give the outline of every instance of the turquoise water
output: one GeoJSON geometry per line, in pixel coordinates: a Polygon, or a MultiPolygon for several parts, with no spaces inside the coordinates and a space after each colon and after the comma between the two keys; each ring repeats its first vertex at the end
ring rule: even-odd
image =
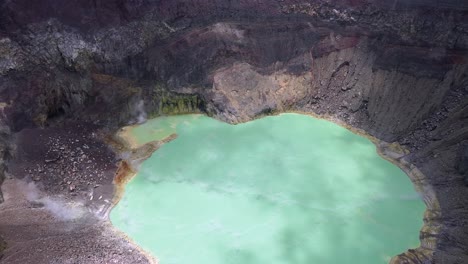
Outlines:
{"type": "Polygon", "coordinates": [[[223,263],[266,264],[387,263],[391,257],[411,248],[419,246],[419,235],[425,206],[414,190],[409,178],[397,167],[380,157],[370,141],[330,122],[296,114],[284,114],[237,125],[231,125],[200,115],[175,116],[152,120],[130,131],[140,143],[165,137],[176,131],[179,137],[163,146],[144,162],[137,176],[127,185],[123,198],[111,212],[111,222],[144,249],[152,253],[163,264],[219,264],[223,263]]]}

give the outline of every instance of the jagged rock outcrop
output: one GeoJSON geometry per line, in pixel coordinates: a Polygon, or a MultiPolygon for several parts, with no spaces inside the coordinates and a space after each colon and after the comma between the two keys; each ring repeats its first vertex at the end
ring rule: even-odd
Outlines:
{"type": "Polygon", "coordinates": [[[401,161],[408,163],[408,168],[424,176],[412,179],[420,189],[434,191],[427,200],[426,227],[421,231],[422,247],[405,253],[394,259],[394,263],[468,263],[467,249],[468,189],[466,185],[466,146],[468,139],[468,3],[454,0],[436,1],[403,1],[363,0],[317,1],[291,0],[229,1],[196,0],[192,1],[106,0],[102,1],[10,0],[2,3],[0,9],[0,101],[6,125],[15,133],[27,128],[42,126],[56,126],[67,119],[89,122],[112,129],[127,122],[137,122],[142,104],[150,116],[175,113],[203,112],[228,122],[243,122],[262,115],[284,111],[302,111],[327,116],[362,130],[383,141],[397,142],[411,150],[401,161]]]}

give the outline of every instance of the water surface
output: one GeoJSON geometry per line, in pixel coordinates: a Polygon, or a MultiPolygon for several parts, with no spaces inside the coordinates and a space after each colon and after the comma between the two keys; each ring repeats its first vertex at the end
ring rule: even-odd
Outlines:
{"type": "Polygon", "coordinates": [[[218,264],[225,263],[248,264],[300,264],[355,263],[364,264],[387,263],[391,257],[411,248],[419,246],[419,231],[422,226],[424,204],[414,190],[409,178],[396,166],[378,156],[374,145],[368,140],[330,122],[296,114],[284,114],[237,125],[231,125],[200,115],[186,115],[154,119],[130,131],[139,143],[163,138],[175,132],[179,135],[177,139],[164,145],[143,163],[141,170],[127,186],[123,198],[111,213],[111,221],[143,248],[149,251],[163,264],[218,264]]]}

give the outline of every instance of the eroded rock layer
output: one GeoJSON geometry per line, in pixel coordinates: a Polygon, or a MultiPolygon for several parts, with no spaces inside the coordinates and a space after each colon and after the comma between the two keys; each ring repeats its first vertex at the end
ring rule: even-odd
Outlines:
{"type": "Polygon", "coordinates": [[[45,126],[54,127],[69,119],[111,129],[129,122],[137,122],[144,112],[151,115],[203,112],[228,122],[243,122],[262,115],[284,111],[298,111],[323,115],[362,130],[385,142],[398,142],[411,152],[397,158],[418,176],[412,178],[420,190],[432,193],[425,196],[428,209],[425,217],[426,225],[421,232],[422,248],[409,251],[394,259],[395,263],[468,263],[468,222],[467,154],[468,143],[468,5],[462,1],[373,1],[367,0],[314,1],[288,0],[238,1],[207,0],[185,1],[126,1],[112,0],[96,1],[12,0],[2,2],[0,10],[0,105],[2,114],[1,155],[7,158],[15,153],[10,135],[26,129],[45,126]]]}

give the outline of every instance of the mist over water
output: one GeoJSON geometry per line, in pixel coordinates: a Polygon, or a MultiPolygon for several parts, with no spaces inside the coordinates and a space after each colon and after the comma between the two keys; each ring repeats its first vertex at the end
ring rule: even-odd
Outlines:
{"type": "Polygon", "coordinates": [[[368,140],[332,123],[297,114],[284,114],[279,116],[269,117],[238,125],[230,125],[199,115],[168,117],[151,120],[131,131],[139,143],[160,139],[177,131],[178,138],[162,147],[144,162],[137,176],[128,184],[123,198],[111,213],[111,222],[160,260],[162,264],[177,264],[200,263],[207,264],[230,263],[257,264],[362,263],[387,263],[392,256],[419,245],[419,233],[425,208],[407,176],[397,167],[377,155],[374,145],[368,140]]]}

